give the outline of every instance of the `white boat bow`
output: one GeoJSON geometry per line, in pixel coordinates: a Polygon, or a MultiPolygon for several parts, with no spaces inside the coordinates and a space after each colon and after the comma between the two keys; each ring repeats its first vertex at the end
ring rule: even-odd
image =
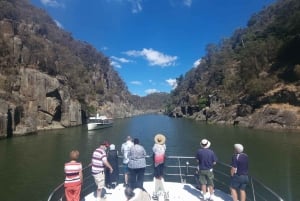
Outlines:
{"type": "MultiPolygon", "coordinates": [[[[194,157],[180,156],[168,156],[166,161],[164,186],[165,192],[158,193],[158,199],[153,199],[155,185],[153,179],[153,174],[152,157],[147,157],[147,166],[145,176],[145,181],[143,185],[144,189],[148,192],[151,197],[151,200],[185,201],[198,201],[204,200],[201,191],[196,188],[198,179],[195,178],[195,173],[197,165],[196,161],[194,157]]],[[[221,162],[218,162],[214,169],[214,182],[215,184],[214,201],[232,201],[229,190],[230,176],[229,174],[230,166],[221,162]]],[[[266,186],[261,182],[249,175],[250,182],[246,189],[247,195],[247,201],[284,201],[279,195],[266,186]]],[[[95,196],[96,194],[96,187],[93,176],[91,174],[91,170],[90,166],[83,169],[84,179],[82,186],[81,195],[81,201],[97,201],[95,196]]],[[[123,186],[122,180],[114,189],[106,189],[105,198],[101,201],[123,201],[127,200],[125,196],[125,189],[123,186]]],[[[48,201],[64,201],[65,199],[63,183],[56,187],[48,197],[48,201]]],[[[120,178],[125,178],[122,173],[120,178]]],[[[120,171],[122,172],[123,168],[121,166],[120,171]]],[[[120,157],[120,164],[122,164],[120,157]]]]}
{"type": "MultiPolygon", "coordinates": [[[[203,196],[201,192],[196,188],[193,185],[185,183],[169,182],[164,182],[165,192],[159,192],[158,195],[158,199],[156,200],[183,201],[197,201],[202,200],[203,196]]],[[[127,200],[124,193],[125,189],[125,187],[123,187],[123,184],[118,184],[115,189],[106,189],[105,199],[101,199],[104,201],[123,201],[127,200]]],[[[215,196],[214,201],[227,201],[232,200],[230,196],[230,195],[227,194],[219,190],[215,190],[215,196]]],[[[144,182],[144,188],[149,194],[152,200],[152,196],[154,193],[154,181],[146,181],[148,182],[144,182]]],[[[96,201],[96,192],[93,192],[89,194],[82,200],[87,201],[96,201]]]]}
{"type": "Polygon", "coordinates": [[[87,125],[88,129],[89,130],[93,130],[105,128],[110,127],[113,125],[113,119],[103,115],[101,117],[98,113],[96,116],[90,117],[89,117],[87,125]]]}

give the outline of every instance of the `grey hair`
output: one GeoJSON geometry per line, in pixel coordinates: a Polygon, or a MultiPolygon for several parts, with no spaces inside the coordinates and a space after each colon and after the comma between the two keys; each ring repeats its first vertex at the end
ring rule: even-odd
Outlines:
{"type": "Polygon", "coordinates": [[[234,148],[237,152],[238,153],[242,153],[244,149],[243,145],[241,144],[234,144],[234,148]]]}

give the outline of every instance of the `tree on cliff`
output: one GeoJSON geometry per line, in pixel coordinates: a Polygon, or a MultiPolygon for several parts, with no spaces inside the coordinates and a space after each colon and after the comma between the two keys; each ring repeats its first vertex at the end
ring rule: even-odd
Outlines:
{"type": "Polygon", "coordinates": [[[208,44],[206,48],[206,55],[201,58],[201,61],[197,68],[192,69],[179,79],[177,88],[171,94],[171,98],[174,106],[187,105],[198,105],[203,99],[207,99],[212,95],[217,97],[220,101],[226,105],[231,105],[237,103],[245,103],[259,108],[260,104],[282,102],[282,98],[274,97],[262,103],[259,97],[271,90],[275,87],[277,83],[291,83],[295,84],[299,83],[300,45],[300,1],[296,0],[279,0],[278,2],[268,7],[263,9],[260,13],[254,14],[248,22],[247,28],[241,29],[237,29],[231,37],[223,40],[218,44],[208,44]],[[199,101],[194,101],[196,96],[199,101]]]}

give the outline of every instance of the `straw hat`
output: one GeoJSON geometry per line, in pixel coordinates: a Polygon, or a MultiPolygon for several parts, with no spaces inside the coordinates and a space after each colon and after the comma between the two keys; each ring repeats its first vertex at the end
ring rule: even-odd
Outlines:
{"type": "Polygon", "coordinates": [[[163,134],[156,134],[154,138],[155,143],[162,145],[165,144],[166,138],[163,134]]]}
{"type": "Polygon", "coordinates": [[[211,144],[210,141],[209,141],[206,139],[202,139],[200,143],[201,147],[205,148],[209,148],[211,144]]]}

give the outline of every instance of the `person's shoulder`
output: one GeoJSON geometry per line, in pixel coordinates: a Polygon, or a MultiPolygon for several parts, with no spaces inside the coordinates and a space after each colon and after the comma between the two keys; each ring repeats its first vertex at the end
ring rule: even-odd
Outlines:
{"type": "Polygon", "coordinates": [[[245,153],[241,153],[242,156],[246,158],[248,158],[248,155],[245,153]]]}

